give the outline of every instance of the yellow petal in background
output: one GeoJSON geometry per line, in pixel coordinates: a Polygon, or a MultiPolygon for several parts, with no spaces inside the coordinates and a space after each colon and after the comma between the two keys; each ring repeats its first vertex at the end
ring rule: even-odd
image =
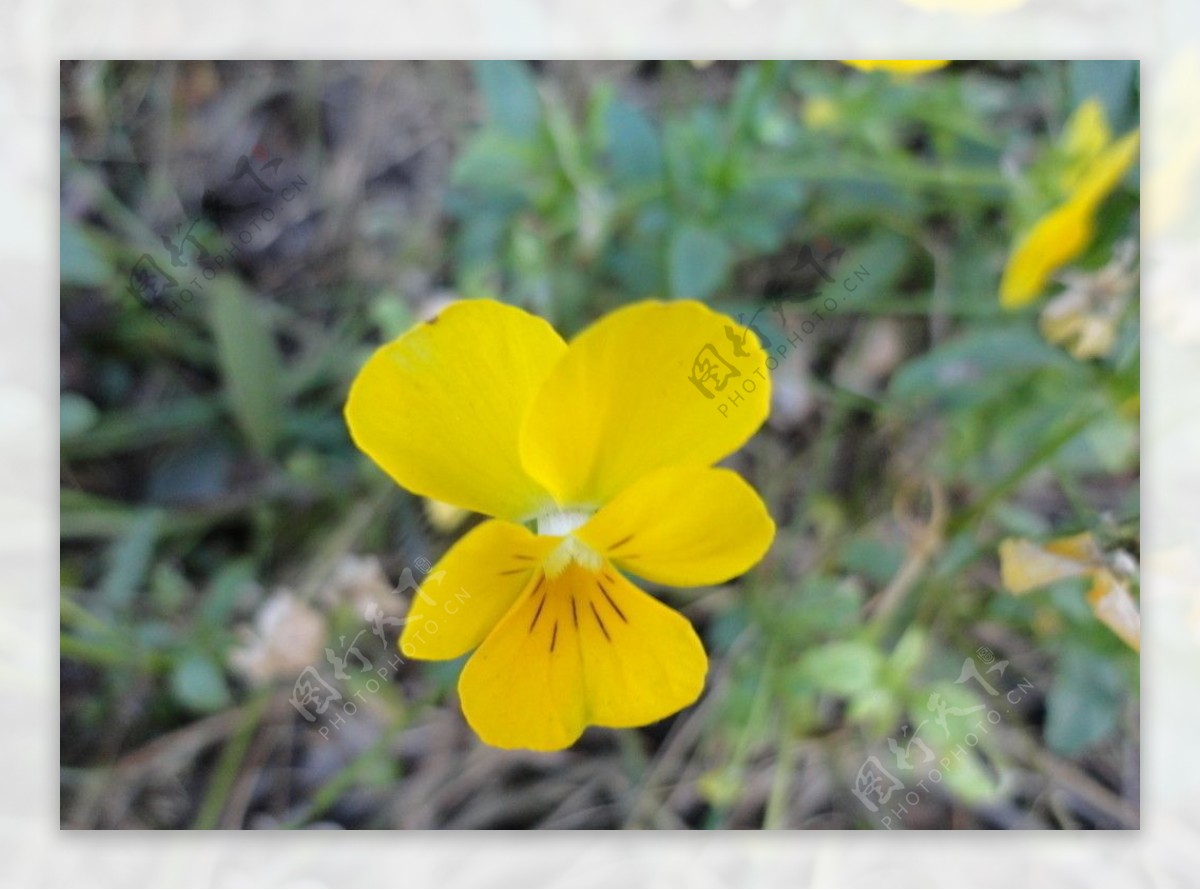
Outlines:
{"type": "Polygon", "coordinates": [[[1091,571],[1099,557],[1099,551],[1089,532],[1043,544],[1023,539],[1006,539],[1000,543],[999,552],[1003,585],[1014,594],[1022,594],[1065,578],[1080,577],[1091,571]]]}
{"type": "MultiPolygon", "coordinates": [[[[1108,559],[1091,533],[1083,533],[1043,543],[1038,543],[1023,539],[1006,539],[1000,544],[999,553],[1003,585],[1014,594],[1020,595],[1066,578],[1088,577],[1092,583],[1086,598],[1095,616],[1133,649],[1140,650],[1140,615],[1138,606],[1128,586],[1108,565],[1108,559]]],[[[1134,562],[1125,554],[1125,562],[1134,562]]]]}
{"type": "Polygon", "coordinates": [[[893,74],[904,75],[916,75],[943,68],[949,64],[949,60],[842,60],[845,64],[864,71],[885,71],[893,74]]]}
{"type": "Polygon", "coordinates": [[[747,571],[761,559],[773,540],[775,527],[759,495],[737,474],[729,469],[671,467],[651,473],[626,489],[576,532],[576,536],[623,569],[648,580],[674,586],[693,586],[722,583],[747,571]]]}
{"type": "Polygon", "coordinates": [[[518,435],[524,411],[552,367],[567,350],[562,340],[546,322],[514,307],[487,300],[458,301],[429,322],[422,323],[374,353],[353,382],[344,413],[355,444],[402,486],[415,493],[488,515],[517,520],[527,519],[550,506],[549,493],[523,471],[518,454],[518,435]]]}
{"type": "Polygon", "coordinates": [[[1093,210],[1115,189],[1137,159],[1140,145],[1140,133],[1135,130],[1122,137],[1102,151],[1081,175],[1072,193],[1072,199],[1093,210]]]}
{"type": "Polygon", "coordinates": [[[576,337],[533,401],[520,440],[525,469],[553,494],[562,508],[595,509],[647,473],[673,464],[710,465],[739,448],[765,421],[771,401],[765,354],[753,331],[695,301],[664,302],[648,301],[627,306],[606,316],[576,337]]]}
{"type": "Polygon", "coordinates": [[[400,640],[400,650],[407,657],[435,660],[456,658],[478,646],[540,572],[540,561],[559,543],[557,538],[536,536],[522,526],[492,519],[477,526],[455,543],[431,570],[413,597],[400,640]]]}
{"type": "Polygon", "coordinates": [[[1093,585],[1087,596],[1088,602],[1097,618],[1114,632],[1119,638],[1136,651],[1140,651],[1140,614],[1138,606],[1127,586],[1123,584],[1108,570],[1100,569],[1093,576],[1093,585]]]}
{"type": "Polygon", "coordinates": [[[1003,307],[1011,309],[1023,307],[1039,298],[1055,271],[1082,254],[1093,237],[1094,227],[1091,207],[1081,201],[1069,201],[1042,217],[1027,234],[1020,239],[1009,258],[1003,273],[1000,288],[1000,302],[1003,307]]]}
{"type": "Polygon", "coordinates": [[[1110,143],[1112,136],[1103,106],[1099,100],[1092,98],[1080,104],[1066,124],[1061,140],[1062,151],[1072,162],[1063,180],[1064,191],[1070,191],[1087,168],[1110,143]]]}
{"type": "Polygon", "coordinates": [[[694,630],[684,617],[643,593],[606,565],[598,575],[572,563],[559,577],[538,583],[512,610],[468,662],[459,680],[459,693],[466,719],[483,741],[496,747],[554,751],[571,745],[588,725],[619,727],[640,726],[663,718],[696,701],[703,688],[708,659],[694,630]]]}

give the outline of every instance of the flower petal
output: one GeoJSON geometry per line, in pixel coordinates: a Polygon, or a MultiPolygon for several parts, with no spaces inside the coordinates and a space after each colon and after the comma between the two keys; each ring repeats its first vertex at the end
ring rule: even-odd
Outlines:
{"type": "Polygon", "coordinates": [[[501,622],[465,666],[458,685],[464,715],[481,740],[496,747],[555,751],[571,745],[589,724],[628,728],[657,721],[694,702],[703,688],[708,661],[695,631],[683,616],[650,597],[606,566],[600,576],[573,564],[554,580],[541,579],[501,622]]]}
{"type": "Polygon", "coordinates": [[[648,580],[677,587],[720,583],[747,571],[761,559],[773,540],[775,527],[759,495],[733,470],[713,468],[669,467],[647,475],[623,491],[576,532],[576,536],[613,561],[620,568],[648,580]]]}
{"type": "Polygon", "coordinates": [[[1115,189],[1137,158],[1140,145],[1140,132],[1136,130],[1127,134],[1106,148],[1088,167],[1081,175],[1072,193],[1072,200],[1078,200],[1093,209],[1098,205],[1115,189]]]}
{"type": "Polygon", "coordinates": [[[1068,120],[1060,140],[1062,153],[1070,160],[1070,166],[1063,178],[1064,191],[1070,191],[1079,181],[1081,176],[1110,143],[1112,136],[1103,105],[1098,99],[1090,98],[1079,105],[1068,120]]]}
{"type": "Polygon", "coordinates": [[[1054,271],[1081,255],[1092,238],[1094,229],[1091,207],[1083,201],[1073,200],[1059,206],[1042,217],[1017,243],[1005,267],[1000,287],[1000,302],[1006,308],[1020,308],[1040,297],[1054,271]]]}
{"type": "Polygon", "coordinates": [[[344,412],[354,443],[403,487],[417,494],[493,516],[517,520],[527,519],[551,505],[547,491],[523,471],[518,452],[518,435],[524,412],[552,367],[567,350],[562,340],[546,322],[514,307],[488,300],[471,300],[453,304],[432,321],[420,324],[374,353],[353,382],[344,412]]]}
{"type": "Polygon", "coordinates": [[[521,526],[492,519],[477,526],[456,542],[435,566],[414,595],[400,640],[400,652],[411,658],[436,660],[456,658],[478,646],[533,581],[541,561],[558,544],[560,539],[536,535],[521,526]]]}
{"type": "Polygon", "coordinates": [[[949,60],[842,60],[844,64],[865,71],[885,71],[898,75],[916,75],[943,68],[949,64],[949,60]]]}
{"type": "Polygon", "coordinates": [[[1021,538],[1006,538],[999,544],[1002,584],[1012,593],[1020,595],[1063,579],[1086,575],[1100,562],[1100,552],[1091,534],[1087,532],[1044,543],[1039,543],[1021,538]]]}
{"type": "Polygon", "coordinates": [[[596,508],[648,472],[674,464],[710,465],[740,447],[761,425],[768,413],[770,389],[765,353],[752,330],[691,300],[668,303],[647,301],[611,313],[576,337],[533,401],[521,435],[521,454],[526,468],[563,506],[596,508]]]}
{"type": "Polygon", "coordinates": [[[1136,651],[1140,651],[1140,611],[1127,586],[1120,582],[1108,569],[1098,569],[1093,576],[1093,584],[1087,595],[1088,602],[1097,618],[1108,627],[1124,642],[1136,651]]]}
{"type": "Polygon", "coordinates": [[[695,702],[701,694],[707,670],[707,657],[701,642],[690,622],[679,613],[642,591],[616,572],[606,570],[597,583],[600,593],[589,595],[586,615],[581,608],[580,625],[584,671],[586,677],[589,723],[610,727],[635,727],[658,721],[695,702]]]}

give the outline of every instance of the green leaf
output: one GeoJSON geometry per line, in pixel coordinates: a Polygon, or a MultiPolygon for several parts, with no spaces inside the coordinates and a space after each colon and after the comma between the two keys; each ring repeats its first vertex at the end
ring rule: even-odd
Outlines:
{"type": "Polygon", "coordinates": [[[1064,652],[1060,660],[1057,675],[1047,695],[1045,736],[1047,745],[1053,750],[1064,755],[1073,755],[1102,740],[1114,730],[1127,693],[1121,668],[1109,658],[1093,654],[1079,647],[1071,647],[1064,652]]]}
{"type": "Polygon", "coordinates": [[[659,134],[650,120],[638,107],[617,98],[607,108],[605,118],[607,127],[606,152],[611,166],[614,179],[630,183],[641,183],[660,180],[663,174],[663,153],[659,134]]]}
{"type": "Polygon", "coordinates": [[[998,791],[998,781],[984,765],[980,751],[989,744],[991,738],[987,731],[989,706],[963,685],[951,682],[939,682],[921,690],[914,690],[909,707],[910,714],[927,713],[928,717],[920,718],[917,733],[934,752],[945,783],[960,798],[970,803],[981,803],[993,798],[998,791]]]}
{"type": "Polygon", "coordinates": [[[277,443],[283,424],[284,402],[281,360],[267,322],[247,291],[231,279],[219,278],[211,286],[211,324],[217,347],[218,361],[230,407],[239,426],[256,449],[263,455],[269,455],[277,443]]]}
{"type": "Polygon", "coordinates": [[[796,677],[803,683],[824,692],[840,695],[851,695],[869,690],[876,686],[884,659],[880,652],[869,644],[852,641],[830,643],[810,650],[801,657],[796,666],[796,677]]]}
{"type": "Polygon", "coordinates": [[[181,704],[196,711],[209,712],[218,710],[228,705],[232,700],[223,671],[212,659],[202,653],[189,653],[173,666],[170,676],[170,689],[175,699],[181,704]]]}
{"type": "Polygon", "coordinates": [[[101,242],[80,224],[64,220],[60,222],[60,283],[84,286],[101,286],[109,282],[113,274],[113,265],[107,255],[101,242]]]}
{"type": "Polygon", "coordinates": [[[112,544],[108,553],[108,566],[99,592],[100,602],[114,610],[124,610],[131,604],[147,572],[158,537],[163,517],[161,511],[153,508],[140,512],[123,535],[112,544]]]}
{"type": "Polygon", "coordinates": [[[957,403],[978,401],[1005,387],[1013,374],[1051,367],[1071,368],[1070,359],[1048,344],[1031,327],[1020,325],[972,331],[950,340],[924,355],[908,363],[895,374],[891,386],[892,396],[907,400],[938,400],[957,403]]]}
{"type": "Polygon", "coordinates": [[[91,401],[85,397],[76,393],[67,392],[60,395],[60,438],[69,438],[76,437],[88,431],[99,420],[99,411],[91,401]]]}
{"type": "Polygon", "coordinates": [[[113,538],[125,533],[136,520],[137,512],[118,501],[108,499],[72,488],[65,488],[60,491],[60,538],[64,541],[86,538],[113,538]]]}
{"type": "Polygon", "coordinates": [[[541,105],[534,78],[528,67],[523,62],[505,61],[476,61],[471,64],[490,122],[512,137],[525,139],[531,138],[536,134],[541,122],[541,105]]]}
{"type": "Polygon", "coordinates": [[[1101,102],[1114,132],[1120,133],[1136,123],[1134,112],[1135,90],[1138,78],[1139,64],[1138,60],[1080,60],[1068,62],[1068,77],[1072,104],[1075,108],[1089,98],[1096,98],[1101,102]]]}
{"type": "Polygon", "coordinates": [[[456,185],[481,191],[494,199],[502,199],[511,205],[516,198],[525,201],[545,191],[543,168],[550,162],[548,157],[539,161],[539,153],[533,145],[515,139],[509,134],[497,130],[480,132],[470,142],[454,164],[452,179],[456,185]]]}
{"type": "Polygon", "coordinates": [[[257,568],[253,558],[245,557],[224,564],[210,582],[199,604],[197,615],[200,625],[217,630],[227,626],[234,614],[252,592],[257,576],[257,568]]]}
{"type": "Polygon", "coordinates": [[[677,228],[672,235],[668,251],[668,281],[671,295],[678,298],[706,299],[725,283],[732,257],[731,250],[725,241],[710,231],[691,224],[686,224],[677,228]]]}
{"type": "Polygon", "coordinates": [[[794,646],[808,646],[815,642],[850,632],[858,624],[858,615],[863,603],[861,586],[849,579],[839,578],[814,573],[807,576],[801,583],[799,589],[788,589],[781,592],[789,607],[770,618],[769,629],[794,646]]]}
{"type": "Polygon", "coordinates": [[[902,545],[881,541],[876,537],[863,533],[850,538],[844,543],[839,554],[839,563],[848,572],[861,575],[867,579],[878,584],[885,584],[895,576],[903,562],[906,553],[902,545]]]}

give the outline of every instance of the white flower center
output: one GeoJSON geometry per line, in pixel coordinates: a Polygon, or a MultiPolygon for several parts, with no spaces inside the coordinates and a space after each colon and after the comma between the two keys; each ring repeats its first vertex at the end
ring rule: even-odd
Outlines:
{"type": "Polygon", "coordinates": [[[555,537],[563,537],[562,543],[543,561],[543,568],[548,578],[556,578],[574,561],[591,572],[599,572],[603,562],[600,555],[571,534],[586,523],[593,511],[578,510],[556,511],[537,518],[536,522],[537,534],[555,537]]]}
{"type": "Polygon", "coordinates": [[[592,514],[584,511],[556,511],[536,518],[537,534],[549,536],[564,536],[568,535],[585,524],[592,514]]]}

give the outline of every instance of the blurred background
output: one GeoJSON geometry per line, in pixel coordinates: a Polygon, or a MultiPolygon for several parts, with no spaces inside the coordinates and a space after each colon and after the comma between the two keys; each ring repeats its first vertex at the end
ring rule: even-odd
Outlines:
{"type": "Polygon", "coordinates": [[[1139,126],[1137,62],[956,63],[920,74],[862,70],[835,62],[675,63],[69,63],[61,67],[61,824],[77,828],[1127,828],[1138,827],[1138,179],[1136,166],[1097,209],[1086,248],[1026,307],[1002,308],[998,283],[1017,241],[1068,195],[1078,159],[1100,132],[1070,123],[1089,102],[1101,108],[1112,138],[1139,126]],[[516,303],[571,334],[611,308],[646,297],[701,299],[756,330],[779,354],[769,423],[730,463],[762,493],[780,529],[771,552],[750,574],[724,587],[663,594],[696,624],[712,659],[706,694],[696,706],[644,730],[590,730],[572,750],[550,755],[491,750],[472,736],[454,698],[459,663],[402,663],[393,645],[412,588],[475,518],[401,491],[351,446],[340,414],[349,381],[373,349],[454,300],[482,295],[516,303]]]}

